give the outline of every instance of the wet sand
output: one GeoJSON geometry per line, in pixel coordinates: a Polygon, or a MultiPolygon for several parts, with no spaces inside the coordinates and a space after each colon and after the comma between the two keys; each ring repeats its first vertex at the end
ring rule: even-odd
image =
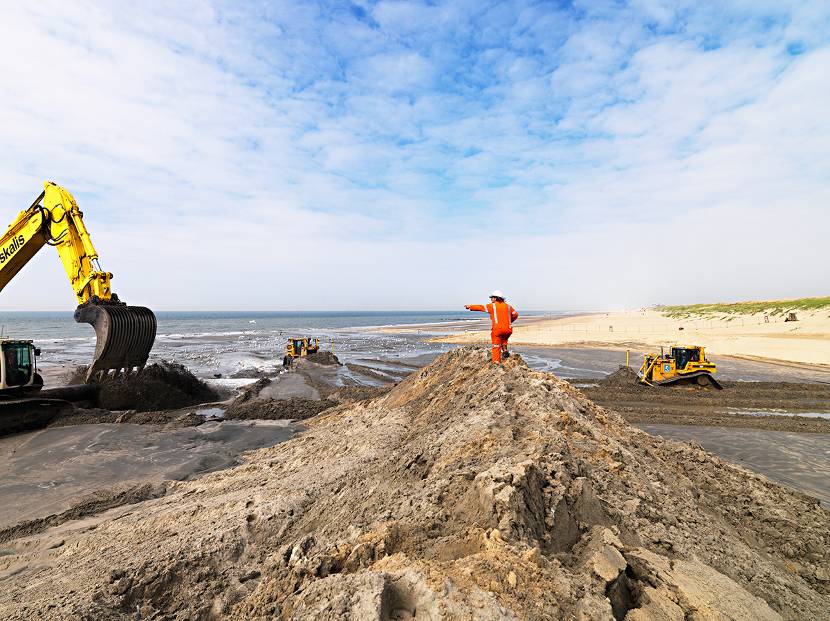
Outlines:
{"type": "Polygon", "coordinates": [[[173,430],[133,424],[95,424],[53,428],[0,438],[0,529],[23,520],[29,520],[65,511],[80,501],[85,495],[103,488],[156,481],[188,479],[200,474],[228,467],[237,463],[240,455],[247,450],[271,446],[295,436],[298,428],[288,421],[207,422],[199,426],[173,430]]]}
{"type": "MultiPolygon", "coordinates": [[[[626,349],[583,347],[553,347],[511,346],[511,351],[516,351],[526,358],[530,367],[541,367],[545,361],[549,363],[559,361],[548,369],[563,378],[601,378],[615,371],[626,362],[626,349]]],[[[745,381],[794,382],[830,384],[830,371],[820,366],[795,364],[766,360],[757,360],[728,356],[707,356],[714,360],[718,368],[717,378],[725,380],[745,381]]],[[[644,354],[653,350],[643,347],[630,347],[629,365],[636,371],[642,363],[644,354]]]]}
{"type": "Polygon", "coordinates": [[[639,424],[635,425],[653,435],[685,442],[694,440],[700,443],[704,449],[734,463],[764,475],[773,480],[801,491],[820,500],[825,508],[830,509],[830,434],[809,434],[702,426],[639,424]]]}

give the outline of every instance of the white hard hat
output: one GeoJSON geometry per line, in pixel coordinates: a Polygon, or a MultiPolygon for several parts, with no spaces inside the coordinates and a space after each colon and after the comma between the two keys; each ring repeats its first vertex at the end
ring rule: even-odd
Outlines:
{"type": "Polygon", "coordinates": [[[490,295],[489,297],[495,297],[503,299],[506,299],[506,295],[500,290],[494,290],[490,295]]]}

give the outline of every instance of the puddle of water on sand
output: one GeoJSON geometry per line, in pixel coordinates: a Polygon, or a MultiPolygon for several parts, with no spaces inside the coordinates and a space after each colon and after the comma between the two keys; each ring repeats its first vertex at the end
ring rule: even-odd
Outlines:
{"type": "Polygon", "coordinates": [[[798,417],[827,419],[830,420],[830,413],[826,412],[795,412],[779,409],[768,409],[764,410],[750,409],[727,407],[725,413],[730,414],[735,414],[755,417],[759,417],[775,415],[775,416],[798,417]]]}
{"type": "Polygon", "coordinates": [[[202,408],[195,411],[194,413],[199,416],[203,417],[207,419],[223,419],[225,411],[221,408],[215,407],[209,408],[202,408]]]}
{"type": "Polygon", "coordinates": [[[559,358],[546,357],[527,351],[519,351],[526,363],[531,369],[546,372],[555,372],[562,369],[562,362],[559,358]]]}
{"type": "Polygon", "coordinates": [[[344,366],[338,369],[338,376],[340,376],[344,379],[338,378],[340,386],[347,385],[346,378],[350,380],[348,384],[362,386],[380,386],[385,385],[383,381],[356,373],[344,366]]]}
{"type": "Polygon", "coordinates": [[[409,373],[416,370],[418,367],[410,365],[394,362],[391,363],[383,360],[369,359],[360,358],[355,361],[359,364],[369,367],[378,371],[387,371],[399,375],[409,373]]]}
{"type": "Polygon", "coordinates": [[[256,378],[206,378],[202,380],[213,388],[221,388],[233,390],[237,390],[254,383],[259,380],[256,378]]]}

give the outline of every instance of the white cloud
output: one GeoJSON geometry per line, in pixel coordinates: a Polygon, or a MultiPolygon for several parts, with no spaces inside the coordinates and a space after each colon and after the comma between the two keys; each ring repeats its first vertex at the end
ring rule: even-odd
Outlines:
{"type": "MultiPolygon", "coordinates": [[[[116,273],[114,287],[125,300],[161,308],[435,308],[459,305],[497,285],[510,291],[522,307],[599,307],[612,304],[823,293],[830,254],[820,237],[828,229],[829,129],[824,120],[830,101],[828,9],[821,3],[732,3],[717,10],[707,5],[639,0],[628,5],[584,3],[569,11],[526,2],[485,7],[475,2],[435,5],[383,2],[358,8],[289,2],[258,8],[249,5],[52,3],[6,6],[0,37],[1,114],[0,195],[8,222],[36,196],[44,179],[55,179],[76,193],[106,268],[116,273]],[[703,247],[712,273],[680,283],[672,277],[672,261],[643,269],[650,248],[703,247]],[[284,290],[292,281],[316,284],[287,300],[284,290]]],[[[1,308],[70,308],[73,304],[58,260],[47,247],[0,296],[1,308]]]]}

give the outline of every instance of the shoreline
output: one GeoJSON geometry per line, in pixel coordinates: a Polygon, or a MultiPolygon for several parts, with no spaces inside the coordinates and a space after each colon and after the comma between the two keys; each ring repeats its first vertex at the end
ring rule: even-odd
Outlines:
{"type": "MultiPolygon", "coordinates": [[[[540,318],[528,324],[516,324],[509,344],[516,346],[618,349],[632,349],[666,347],[673,345],[692,344],[704,346],[708,354],[798,366],[827,373],[830,380],[830,319],[825,312],[801,313],[798,322],[786,322],[777,316],[766,321],[763,316],[751,315],[677,319],[653,310],[572,315],[556,318],[540,318]]],[[[433,342],[460,344],[475,344],[489,342],[489,330],[467,331],[433,338],[433,342]]]]}
{"type": "MultiPolygon", "coordinates": [[[[374,326],[366,326],[346,329],[350,330],[361,330],[383,334],[416,334],[420,333],[443,334],[447,331],[454,331],[460,334],[477,333],[486,331],[489,320],[483,313],[473,313],[474,316],[469,319],[427,323],[374,326]],[[422,328],[441,328],[441,330],[426,330],[422,328]],[[477,325],[479,329],[468,329],[477,325]]],[[[549,313],[545,315],[532,315],[525,317],[520,317],[515,325],[519,327],[533,325],[541,322],[553,320],[549,313]]],[[[568,317],[577,315],[558,314],[556,319],[568,317]]],[[[438,339],[430,339],[434,342],[445,342],[438,339]]]]}

